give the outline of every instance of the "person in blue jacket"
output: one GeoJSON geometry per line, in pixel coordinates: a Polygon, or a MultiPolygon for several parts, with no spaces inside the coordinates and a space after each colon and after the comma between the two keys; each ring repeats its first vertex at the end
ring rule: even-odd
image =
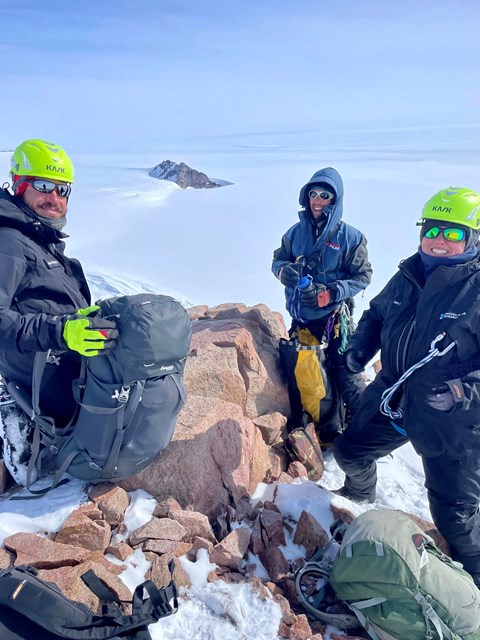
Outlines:
{"type": "Polygon", "coordinates": [[[341,176],[333,167],[318,170],[300,190],[299,203],[302,208],[299,212],[299,221],[284,234],[279,248],[274,251],[272,266],[272,271],[285,287],[286,307],[292,319],[290,336],[298,329],[307,328],[321,342],[325,334],[329,341],[326,354],[330,362],[330,370],[336,387],[347,409],[347,416],[356,413],[365,383],[361,375],[353,373],[346,367],[344,356],[338,350],[341,345],[341,336],[335,337],[331,329],[337,322],[337,316],[344,301],[348,302],[357,294],[368,286],[371,280],[372,271],[368,256],[366,238],[360,231],[342,221],[344,188],[341,176]],[[312,277],[312,286],[300,291],[297,287],[301,278],[307,275],[312,277]]]}

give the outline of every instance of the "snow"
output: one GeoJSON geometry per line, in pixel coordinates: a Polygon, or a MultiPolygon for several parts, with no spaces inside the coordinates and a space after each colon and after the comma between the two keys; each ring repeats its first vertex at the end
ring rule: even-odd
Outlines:
{"type": "MultiPolygon", "coordinates": [[[[172,295],[188,306],[194,304],[216,305],[227,302],[264,303],[283,314],[283,289],[270,272],[271,256],[286,229],[296,222],[299,189],[320,167],[333,166],[341,172],[346,190],[344,219],[367,235],[374,274],[372,285],[357,300],[356,318],[394,272],[399,261],[416,250],[419,236],[415,225],[424,202],[435,191],[452,183],[477,188],[480,163],[475,147],[477,127],[452,128],[448,129],[417,129],[381,131],[330,131],[319,143],[315,131],[266,135],[258,147],[259,136],[219,138],[209,150],[203,145],[178,148],[177,161],[184,161],[198,170],[234,183],[230,187],[200,191],[182,190],[171,183],[148,177],[148,170],[164,159],[163,154],[121,156],[79,155],[68,149],[75,161],[77,175],[68,216],[67,255],[80,258],[86,270],[94,298],[151,290],[172,295]],[[456,135],[462,138],[454,153],[444,152],[456,135]]],[[[153,640],[276,640],[281,609],[272,600],[262,600],[246,585],[205,582],[211,563],[201,549],[194,564],[183,558],[182,563],[192,580],[192,588],[182,593],[178,613],[150,627],[153,640]]],[[[297,521],[305,508],[328,530],[333,520],[330,503],[349,508],[356,515],[367,509],[398,508],[430,520],[421,462],[409,444],[378,462],[377,500],[373,505],[356,505],[330,492],[343,484],[343,476],[332,457],[327,455],[325,476],[317,483],[298,479],[289,484],[258,484],[251,501],[275,499],[284,516],[297,521]]],[[[36,500],[0,499],[0,544],[7,536],[23,531],[47,535],[58,530],[71,512],[87,499],[82,482],[73,480],[36,500]]],[[[114,535],[117,542],[150,519],[156,501],[142,490],[131,493],[131,503],[126,516],[126,531],[114,535]]],[[[130,589],[141,582],[150,564],[139,549],[128,560],[121,577],[130,589]]],[[[305,555],[288,534],[284,552],[291,560],[305,555]]],[[[0,175],[7,176],[10,153],[0,151],[0,175]]],[[[257,575],[264,579],[266,572],[260,561],[249,553],[247,562],[256,565],[257,575]]]]}

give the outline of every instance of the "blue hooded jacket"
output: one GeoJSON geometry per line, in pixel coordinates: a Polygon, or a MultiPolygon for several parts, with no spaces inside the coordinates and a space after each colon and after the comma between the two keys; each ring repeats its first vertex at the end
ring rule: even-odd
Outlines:
{"type": "Polygon", "coordinates": [[[366,238],[360,231],[342,221],[343,207],[343,182],[338,172],[330,167],[318,170],[300,191],[299,202],[303,209],[299,211],[299,222],[292,226],[284,235],[280,246],[273,254],[272,271],[278,279],[282,267],[301,259],[305,264],[302,275],[311,275],[315,284],[323,284],[330,290],[331,302],[327,307],[315,308],[303,306],[297,289],[285,287],[286,307],[293,320],[306,324],[310,321],[319,319],[332,313],[341,301],[354,296],[367,287],[371,280],[372,270],[368,258],[366,238]],[[311,188],[321,183],[329,185],[336,196],[333,204],[325,207],[321,217],[326,216],[326,222],[321,228],[316,225],[310,210],[308,193],[311,188]]]}

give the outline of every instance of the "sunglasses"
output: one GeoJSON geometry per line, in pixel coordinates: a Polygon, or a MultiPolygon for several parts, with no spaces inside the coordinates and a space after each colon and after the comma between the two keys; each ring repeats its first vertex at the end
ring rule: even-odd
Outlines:
{"type": "Polygon", "coordinates": [[[453,228],[441,228],[437,226],[434,226],[425,233],[424,237],[432,239],[437,238],[441,232],[444,239],[450,242],[462,242],[465,238],[465,232],[463,229],[453,228]]]}
{"type": "Polygon", "coordinates": [[[71,186],[64,184],[57,184],[53,182],[47,180],[39,179],[34,179],[32,180],[26,180],[26,182],[32,186],[36,191],[43,193],[49,194],[56,190],[59,197],[66,198],[71,194],[71,186]]]}
{"type": "Polygon", "coordinates": [[[310,190],[308,194],[309,198],[312,199],[319,197],[323,200],[328,200],[334,197],[334,194],[328,191],[322,190],[323,191],[314,190],[310,190]]]}

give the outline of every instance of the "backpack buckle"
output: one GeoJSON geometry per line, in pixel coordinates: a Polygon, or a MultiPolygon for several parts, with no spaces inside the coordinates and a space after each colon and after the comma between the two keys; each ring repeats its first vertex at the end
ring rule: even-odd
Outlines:
{"type": "Polygon", "coordinates": [[[122,386],[120,390],[117,389],[111,397],[113,398],[111,399],[116,399],[120,404],[124,404],[128,401],[130,392],[130,386],[128,385],[126,386],[122,386]]]}

